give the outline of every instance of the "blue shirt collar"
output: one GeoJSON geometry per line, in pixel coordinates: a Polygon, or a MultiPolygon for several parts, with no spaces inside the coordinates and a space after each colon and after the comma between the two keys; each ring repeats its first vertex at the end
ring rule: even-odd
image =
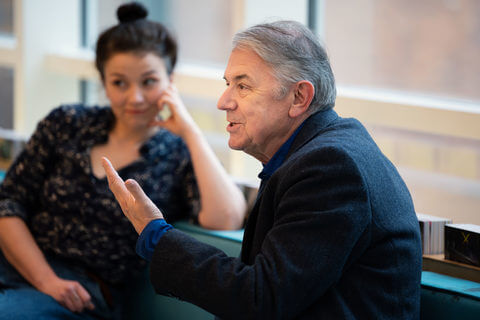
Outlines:
{"type": "Polygon", "coordinates": [[[284,161],[289,150],[295,138],[303,126],[305,122],[302,123],[293,133],[289,138],[279,149],[274,155],[267,163],[263,165],[263,169],[258,176],[261,180],[265,181],[269,179],[277,169],[281,166],[284,161]]]}

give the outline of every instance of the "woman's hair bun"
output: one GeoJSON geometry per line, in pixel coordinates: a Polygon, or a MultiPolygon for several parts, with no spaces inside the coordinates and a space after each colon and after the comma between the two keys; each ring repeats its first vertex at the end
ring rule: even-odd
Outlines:
{"type": "Polygon", "coordinates": [[[148,12],[146,8],[141,4],[137,2],[132,2],[120,6],[117,10],[117,16],[120,23],[127,23],[146,18],[148,14],[148,12]]]}

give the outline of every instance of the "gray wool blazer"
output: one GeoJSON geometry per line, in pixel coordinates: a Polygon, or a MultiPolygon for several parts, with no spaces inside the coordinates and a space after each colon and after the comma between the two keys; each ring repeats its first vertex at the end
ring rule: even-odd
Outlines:
{"type": "Polygon", "coordinates": [[[331,109],[310,116],[295,139],[284,163],[262,187],[262,191],[247,221],[240,258],[229,257],[214,247],[204,244],[177,230],[169,230],[157,244],[150,266],[151,281],[157,293],[173,296],[193,303],[222,318],[229,319],[415,319],[419,317],[420,298],[421,252],[419,226],[409,192],[394,166],[381,152],[363,126],[356,119],[342,119],[331,109]]]}

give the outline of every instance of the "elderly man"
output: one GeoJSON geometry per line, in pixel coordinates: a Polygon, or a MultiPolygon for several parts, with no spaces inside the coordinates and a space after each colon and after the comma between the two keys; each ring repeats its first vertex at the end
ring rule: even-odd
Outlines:
{"type": "Polygon", "coordinates": [[[380,151],[363,126],[355,119],[343,119],[332,110],[336,95],[334,79],[327,55],[317,39],[307,28],[296,22],[282,21],[254,26],[236,35],[224,77],[227,87],[218,102],[218,109],[226,111],[230,148],[244,151],[261,161],[264,167],[259,176],[262,180],[258,197],[246,224],[240,259],[228,257],[218,249],[200,242],[173,228],[164,221],[161,213],[144,194],[138,184],[131,180],[123,182],[108,162],[104,161],[111,188],[125,213],[140,235],[136,251],[151,262],[151,281],[157,293],[175,296],[195,304],[220,317],[231,319],[352,319],[413,319],[419,317],[421,254],[419,229],[410,194],[395,168],[380,151]]]}

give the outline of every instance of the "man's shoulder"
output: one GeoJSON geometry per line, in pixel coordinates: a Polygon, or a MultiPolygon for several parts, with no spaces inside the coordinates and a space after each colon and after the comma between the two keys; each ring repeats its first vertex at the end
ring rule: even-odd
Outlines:
{"type": "Polygon", "coordinates": [[[327,126],[316,132],[300,144],[291,152],[278,172],[280,175],[295,176],[305,171],[316,172],[321,176],[326,172],[332,173],[336,172],[340,175],[349,175],[364,176],[370,171],[372,166],[385,167],[385,164],[389,162],[382,153],[374,141],[360,122],[353,118],[340,118],[340,117],[327,126]]]}
{"type": "Polygon", "coordinates": [[[364,144],[371,145],[373,141],[366,129],[359,121],[354,118],[343,118],[337,115],[335,111],[331,110],[327,110],[312,115],[305,121],[302,128],[294,142],[290,151],[290,154],[301,152],[312,151],[312,148],[328,148],[345,146],[351,144],[364,144]]]}
{"type": "Polygon", "coordinates": [[[296,149],[291,151],[291,157],[303,157],[313,153],[320,155],[321,154],[335,152],[348,154],[355,158],[355,153],[359,152],[363,149],[375,148],[375,143],[361,123],[357,120],[353,118],[338,118],[327,126],[311,135],[309,139],[306,139],[299,144],[296,149]]]}

